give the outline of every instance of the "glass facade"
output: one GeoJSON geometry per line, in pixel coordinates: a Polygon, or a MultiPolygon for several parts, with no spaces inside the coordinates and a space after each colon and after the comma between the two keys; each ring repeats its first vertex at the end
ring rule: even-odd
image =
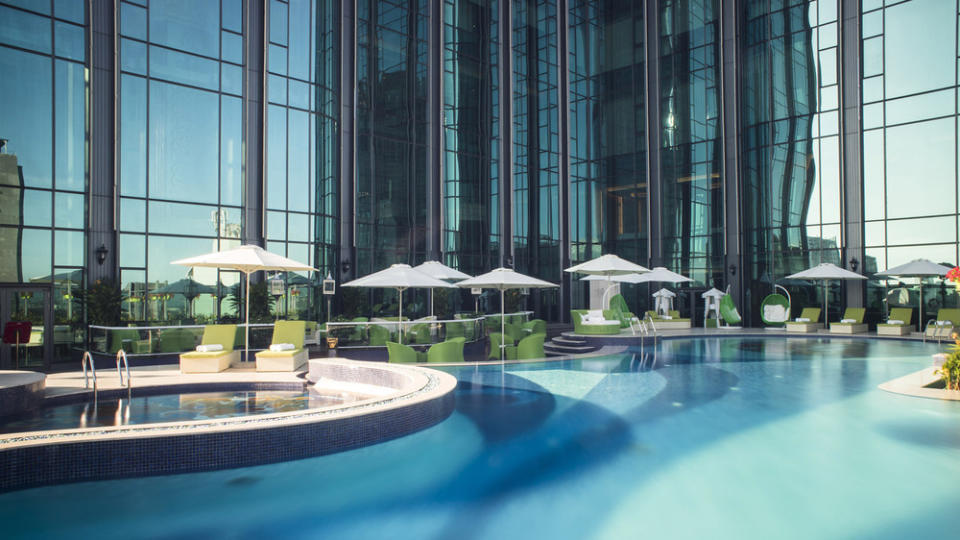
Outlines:
{"type": "MultiPolygon", "coordinates": [[[[569,56],[569,87],[570,123],[569,152],[570,260],[575,264],[608,253],[614,253],[629,260],[646,261],[648,257],[649,190],[646,165],[647,139],[645,135],[647,118],[645,77],[644,10],[641,3],[581,0],[570,3],[569,56]]],[[[577,279],[573,284],[574,303],[587,301],[588,286],[577,279]]],[[[623,291],[633,306],[640,300],[640,287],[626,287],[623,291]]]]}
{"type": "MultiPolygon", "coordinates": [[[[903,3],[867,1],[862,2],[863,95],[862,116],[864,223],[867,271],[883,270],[922,257],[943,264],[955,265],[958,259],[958,77],[960,69],[957,28],[960,6],[956,1],[914,0],[903,3]]],[[[891,305],[917,306],[920,292],[917,278],[897,282],[872,282],[868,285],[867,307],[880,312],[891,305]]],[[[924,313],[934,314],[939,307],[958,307],[957,295],[941,280],[927,280],[923,292],[924,313]]]]}
{"type": "Polygon", "coordinates": [[[4,320],[28,320],[37,328],[43,328],[43,301],[52,298],[53,321],[63,345],[72,344],[74,336],[83,325],[83,313],[77,301],[79,290],[84,286],[87,246],[87,199],[89,156],[89,88],[87,15],[84,1],[58,2],[0,2],[0,138],[5,140],[5,152],[0,157],[0,284],[41,286],[44,291],[0,295],[4,320]]]}
{"type": "MultiPolygon", "coordinates": [[[[588,303],[587,287],[561,269],[610,251],[648,266],[662,265],[696,279],[688,288],[730,287],[749,324],[759,324],[759,303],[778,279],[824,260],[872,273],[920,256],[953,266],[958,261],[960,2],[932,0],[887,1],[793,0],[619,2],[611,0],[208,0],[117,0],[109,17],[80,0],[0,1],[0,138],[5,139],[0,220],[0,285],[44,284],[51,292],[57,324],[83,323],[72,291],[104,277],[123,285],[125,322],[196,321],[237,318],[231,296],[239,274],[177,267],[170,260],[251,242],[320,268],[316,274],[288,275],[277,315],[317,320],[329,317],[316,285],[327,273],[339,282],[401,262],[415,265],[433,257],[474,275],[506,262],[522,272],[563,284],[561,291],[534,292],[520,301],[547,320],[565,320],[568,309],[588,303]],[[92,237],[111,253],[105,264],[87,258],[92,237]],[[115,31],[117,39],[91,42],[90,34],[115,31]],[[94,86],[95,67],[109,75],[94,86]],[[110,109],[117,118],[98,121],[110,109]]],[[[915,303],[916,283],[871,282],[831,286],[833,307],[860,301],[874,320],[890,305],[889,287],[915,303]]],[[[926,310],[958,304],[956,295],[933,279],[924,289],[926,310]]],[[[819,303],[819,288],[807,283],[787,283],[798,304],[819,303]]],[[[635,313],[651,305],[646,286],[624,288],[635,313]]],[[[424,293],[414,293],[410,314],[422,315],[424,293]]],[[[389,292],[370,296],[385,308],[389,292]]]]}

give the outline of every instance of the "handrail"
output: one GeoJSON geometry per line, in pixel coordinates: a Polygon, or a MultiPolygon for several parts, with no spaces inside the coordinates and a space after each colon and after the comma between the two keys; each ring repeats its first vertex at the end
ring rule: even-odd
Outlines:
{"type": "Polygon", "coordinates": [[[922,340],[925,344],[928,329],[933,325],[934,329],[931,337],[937,338],[938,344],[942,344],[942,339],[951,335],[954,328],[953,324],[937,324],[940,323],[949,321],[939,321],[936,319],[929,319],[922,331],[922,340]]]}
{"type": "Polygon", "coordinates": [[[82,369],[85,385],[85,389],[89,388],[89,384],[87,374],[87,366],[88,360],[90,365],[90,371],[92,376],[94,393],[96,394],[97,390],[97,386],[94,362],[92,354],[88,351],[85,351],[82,358],[82,369]]]}
{"type": "Polygon", "coordinates": [[[123,362],[126,372],[126,385],[129,391],[131,388],[131,382],[129,370],[129,365],[127,359],[126,353],[123,349],[119,349],[116,356],[117,368],[118,376],[120,381],[120,385],[123,386],[124,377],[121,371],[120,363],[122,358],[123,362]]]}

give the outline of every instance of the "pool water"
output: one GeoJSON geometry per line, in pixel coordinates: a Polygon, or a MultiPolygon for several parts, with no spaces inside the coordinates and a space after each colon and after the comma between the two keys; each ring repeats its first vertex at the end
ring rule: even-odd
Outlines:
{"type": "Polygon", "coordinates": [[[499,366],[459,366],[446,369],[459,378],[456,411],[442,423],[406,437],[352,451],[312,459],[226,471],[53,486],[0,494],[0,514],[7,537],[110,537],[459,538],[918,538],[951,535],[950,519],[960,495],[960,403],[908,397],[877,390],[877,384],[928,366],[935,346],[897,341],[723,338],[663,341],[656,349],[591,359],[499,366]]]}
{"type": "Polygon", "coordinates": [[[328,396],[306,391],[270,391],[236,391],[169,394],[82,402],[43,408],[26,414],[0,420],[0,433],[11,433],[33,431],[128,425],[133,424],[203,420],[295,411],[354,402],[356,398],[349,395],[328,396]]]}

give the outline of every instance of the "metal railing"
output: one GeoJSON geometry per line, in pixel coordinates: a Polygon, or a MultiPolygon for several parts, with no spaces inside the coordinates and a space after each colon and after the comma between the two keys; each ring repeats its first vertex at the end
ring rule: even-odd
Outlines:
{"type": "Polygon", "coordinates": [[[89,351],[85,351],[82,358],[82,371],[84,379],[84,388],[89,389],[89,382],[87,374],[87,364],[89,363],[93,384],[93,389],[95,396],[97,391],[97,385],[95,369],[93,357],[89,351]]]}
{"type": "Polygon", "coordinates": [[[121,358],[126,372],[126,385],[129,393],[131,389],[131,380],[129,370],[129,365],[127,360],[126,351],[122,350],[117,351],[116,360],[117,371],[121,387],[124,385],[124,380],[123,373],[121,370],[121,358]]]}
{"type": "Polygon", "coordinates": [[[925,326],[922,333],[922,339],[925,344],[926,340],[927,334],[931,327],[933,327],[932,338],[936,338],[938,345],[942,343],[943,338],[950,338],[955,328],[951,321],[939,321],[935,319],[930,319],[925,326]]]}

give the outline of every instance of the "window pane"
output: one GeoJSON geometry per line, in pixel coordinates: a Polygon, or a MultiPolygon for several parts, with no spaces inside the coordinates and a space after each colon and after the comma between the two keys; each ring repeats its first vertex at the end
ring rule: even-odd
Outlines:
{"type": "Polygon", "coordinates": [[[85,24],[85,0],[54,0],[54,12],[56,17],[68,20],[80,24],[85,24]]]}
{"type": "Polygon", "coordinates": [[[150,46],[150,76],[217,91],[219,89],[218,62],[153,46],[150,46]]]}
{"type": "Polygon", "coordinates": [[[50,230],[44,229],[22,229],[21,256],[22,278],[13,281],[29,281],[35,278],[49,276],[52,271],[52,235],[50,230]]]}
{"type": "Polygon", "coordinates": [[[120,227],[121,231],[132,232],[146,232],[146,205],[144,200],[138,199],[123,198],[121,198],[120,215],[120,227]]]}
{"type": "Polygon", "coordinates": [[[238,96],[242,95],[242,82],[243,70],[240,66],[236,66],[222,62],[221,67],[221,83],[223,92],[233,94],[238,96]]]}
{"type": "Polygon", "coordinates": [[[267,165],[267,207],[274,209],[286,209],[286,132],[286,109],[270,105],[268,109],[267,165]]]}
{"type": "Polygon", "coordinates": [[[287,37],[286,33],[287,23],[287,5],[275,0],[271,0],[269,18],[270,22],[269,41],[283,45],[287,45],[287,37]]]}
{"type": "Polygon", "coordinates": [[[127,267],[145,267],[145,251],[146,241],[145,236],[134,234],[120,234],[120,247],[119,256],[120,266],[127,267]]]}
{"type": "Polygon", "coordinates": [[[147,41],[147,13],[145,9],[122,2],[120,12],[120,34],[147,41]]]}
{"type": "Polygon", "coordinates": [[[83,192],[86,185],[86,83],[85,78],[86,70],[83,65],[61,60],[56,60],[56,188],[83,192]]]}
{"type": "Polygon", "coordinates": [[[888,220],[887,225],[888,245],[902,245],[934,243],[957,242],[956,220],[953,216],[942,217],[899,220],[888,220]]]}
{"type": "Polygon", "coordinates": [[[240,35],[228,32],[222,32],[222,44],[221,59],[238,64],[243,64],[243,40],[240,35]]]}
{"type": "Polygon", "coordinates": [[[928,119],[935,117],[955,114],[955,91],[952,89],[891,100],[887,100],[886,119],[886,124],[890,125],[928,119]]]}
{"type": "Polygon", "coordinates": [[[215,236],[217,231],[217,208],[212,206],[158,202],[150,201],[149,206],[149,233],[163,233],[202,236],[215,236]]]}
{"type": "Polygon", "coordinates": [[[0,6],[0,42],[49,54],[51,50],[51,27],[50,20],[44,17],[9,8],[4,6],[0,6]]]}
{"type": "Polygon", "coordinates": [[[59,230],[55,232],[55,260],[57,265],[64,266],[82,266],[84,263],[84,256],[85,248],[84,233],[81,231],[67,231],[59,230]]]}
{"type": "Polygon", "coordinates": [[[146,196],[147,116],[146,82],[143,78],[127,75],[121,75],[120,110],[120,190],[122,195],[146,196]]]}
{"type": "Polygon", "coordinates": [[[913,0],[886,9],[885,25],[886,55],[885,68],[887,97],[896,97],[955,85],[956,39],[956,7],[955,3],[938,0],[913,0]]]}
{"type": "Polygon", "coordinates": [[[309,211],[310,194],[309,187],[310,140],[309,121],[309,113],[290,109],[289,114],[288,151],[288,176],[287,180],[288,186],[288,210],[309,211]]]}
{"type": "Polygon", "coordinates": [[[273,240],[286,240],[286,212],[281,212],[267,211],[267,238],[273,240]]]}
{"type": "MultiPolygon", "coordinates": [[[[3,132],[1,136],[9,140],[6,149],[7,153],[16,154],[27,186],[52,187],[52,71],[50,58],[8,48],[0,47],[0,73],[5,74],[17,73],[16,77],[0,76],[0,128],[3,132]],[[22,83],[30,80],[30,85],[22,83]]],[[[0,22],[4,16],[0,11],[0,22]]]]}
{"type": "Polygon", "coordinates": [[[73,24],[57,21],[55,24],[55,41],[56,55],[62,57],[82,62],[86,59],[86,38],[84,28],[73,24]]]}
{"type": "Polygon", "coordinates": [[[70,228],[83,229],[85,225],[85,197],[81,194],[58,192],[56,195],[56,218],[55,225],[59,228],[70,228]]]}
{"type": "Polygon", "coordinates": [[[190,238],[150,235],[147,242],[148,258],[148,277],[151,282],[173,282],[183,278],[190,269],[180,265],[172,265],[171,262],[181,258],[204,254],[213,251],[215,247],[215,241],[205,238],[190,238]]]}
{"type": "Polygon", "coordinates": [[[222,0],[222,21],[223,27],[236,32],[242,32],[242,0],[222,0]]]}
{"type": "Polygon", "coordinates": [[[150,147],[149,160],[150,196],[156,198],[217,203],[219,108],[217,94],[158,82],[150,82],[150,147]]]}
{"type": "Polygon", "coordinates": [[[120,57],[121,69],[143,75],[147,75],[147,48],[146,44],[121,37],[120,57]]]}
{"type": "Polygon", "coordinates": [[[221,204],[240,206],[242,202],[241,146],[242,142],[242,100],[224,95],[221,99],[222,110],[221,115],[220,151],[221,169],[221,187],[220,200],[221,204]]]}
{"type": "Polygon", "coordinates": [[[306,242],[310,241],[309,214],[288,213],[288,240],[293,241],[299,241],[306,242]]]}
{"type": "Polygon", "coordinates": [[[214,1],[176,0],[166,0],[162,2],[152,2],[149,11],[150,38],[151,42],[215,58],[219,57],[220,24],[218,4],[214,1]]]}
{"type": "MultiPolygon", "coordinates": [[[[53,201],[51,191],[41,190],[23,189],[23,225],[27,226],[46,227],[52,227],[53,223],[52,205],[53,201]]],[[[14,198],[9,201],[15,203],[19,202],[14,198]]],[[[20,224],[13,220],[12,225],[18,225],[20,224]]]]}
{"type": "Polygon", "coordinates": [[[956,187],[955,164],[956,144],[953,118],[949,118],[888,128],[886,141],[888,217],[910,217],[951,213],[956,213],[956,187]],[[919,182],[923,183],[924,189],[916,189],[919,182]]]}

